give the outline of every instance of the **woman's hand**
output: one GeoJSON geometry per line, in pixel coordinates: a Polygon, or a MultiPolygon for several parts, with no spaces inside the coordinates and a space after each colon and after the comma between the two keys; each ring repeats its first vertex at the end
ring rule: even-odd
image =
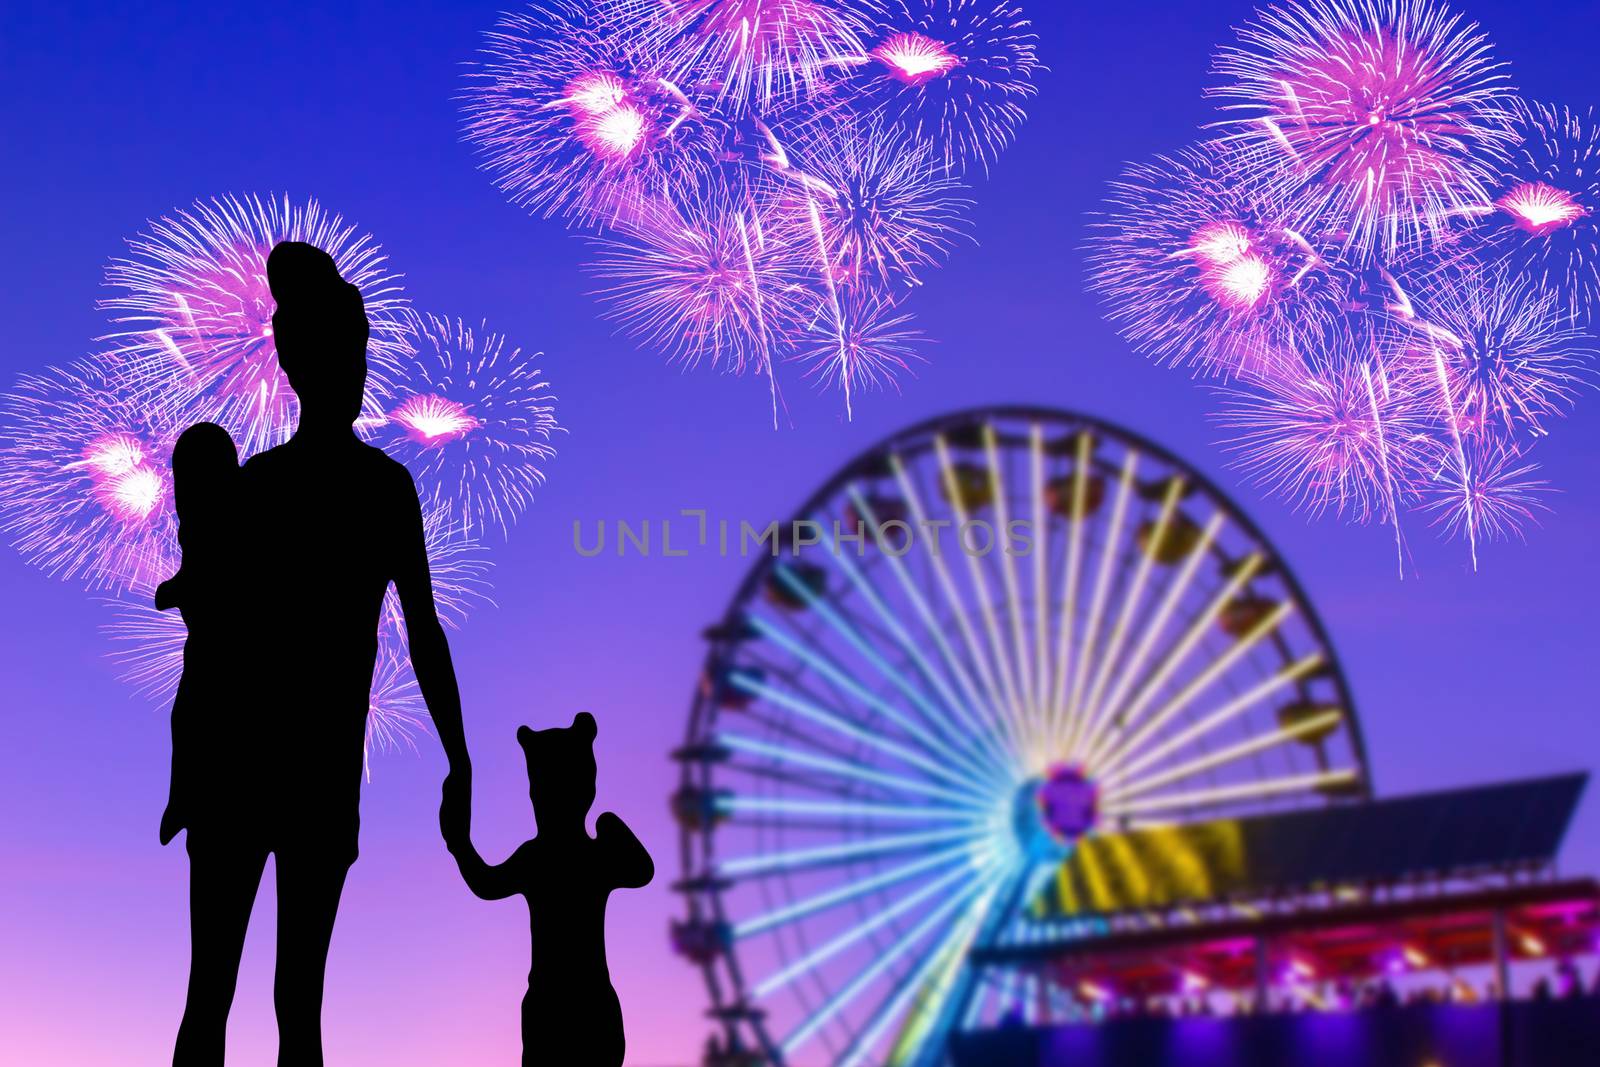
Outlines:
{"type": "Polygon", "coordinates": [[[471,763],[463,758],[454,765],[444,780],[439,817],[441,832],[449,849],[454,853],[458,846],[470,840],[471,794],[471,763]]]}

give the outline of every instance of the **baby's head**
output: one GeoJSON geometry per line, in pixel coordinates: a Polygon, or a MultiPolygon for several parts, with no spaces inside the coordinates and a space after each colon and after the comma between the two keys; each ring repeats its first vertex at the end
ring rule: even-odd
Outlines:
{"type": "Polygon", "coordinates": [[[201,422],[191,426],[180,435],[174,447],[172,461],[174,484],[174,500],[180,519],[206,507],[207,503],[218,503],[221,495],[227,492],[239,470],[237,452],[233,441],[227,431],[215,423],[201,422]]]}
{"type": "Polygon", "coordinates": [[[596,764],[592,748],[597,729],[593,715],[580,711],[570,727],[535,731],[525,726],[517,728],[517,739],[525,751],[530,781],[530,795],[541,832],[575,820],[582,826],[595,797],[596,764]]]}

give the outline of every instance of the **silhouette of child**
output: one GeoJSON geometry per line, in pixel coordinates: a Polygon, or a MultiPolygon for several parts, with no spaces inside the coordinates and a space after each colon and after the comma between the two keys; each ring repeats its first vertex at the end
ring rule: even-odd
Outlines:
{"type": "Polygon", "coordinates": [[[595,796],[594,718],[586,712],[576,716],[571,727],[534,731],[523,725],[516,733],[527,760],[537,835],[517,848],[503,864],[487,865],[470,842],[470,797],[447,801],[441,816],[446,841],[470,890],[483,900],[500,899],[519,892],[528,900],[533,956],[528,992],[522,1003],[523,1066],[556,1065],[563,1067],[621,1067],[625,1046],[622,1013],[607,969],[604,922],[607,899],[614,888],[639,888],[650,883],[654,872],[651,857],[623,821],[609,810],[597,817],[593,838],[584,825],[595,796]]]}
{"type": "Polygon", "coordinates": [[[175,444],[172,461],[175,505],[179,520],[179,542],[184,556],[178,573],[157,587],[154,603],[158,610],[180,609],[188,632],[185,647],[185,668],[172,709],[173,760],[168,803],[161,820],[160,839],[163,846],[189,824],[196,807],[196,776],[201,772],[192,755],[194,732],[214,709],[206,709],[213,686],[193,667],[190,654],[202,645],[228,641],[219,624],[219,607],[225,603],[224,559],[233,546],[231,532],[240,469],[235,445],[225,428],[204,421],[186,429],[175,444]]]}

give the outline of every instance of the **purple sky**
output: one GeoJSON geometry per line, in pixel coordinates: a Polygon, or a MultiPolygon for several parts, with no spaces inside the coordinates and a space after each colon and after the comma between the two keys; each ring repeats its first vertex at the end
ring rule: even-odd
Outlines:
{"type": "MultiPolygon", "coordinates": [[[[581,708],[598,716],[599,802],[630,822],[659,862],[655,885],[611,900],[610,955],[636,1065],[688,1064],[705,1032],[700,978],[666,948],[678,843],[665,803],[702,650],[698,630],[721,613],[746,565],[735,558],[580,558],[571,546],[573,521],[665,519],[690,506],[761,525],[786,515],[843,461],[895,428],[960,405],[1023,402],[1078,408],[1155,437],[1234,492],[1299,573],[1331,632],[1355,689],[1379,791],[1386,794],[1592,766],[1600,734],[1592,693],[1600,584],[1600,396],[1588,395],[1540,450],[1557,509],[1526,545],[1491,546],[1474,576],[1464,551],[1412,529],[1417,575],[1396,581],[1389,530],[1309,522],[1242,485],[1224,465],[1200,390],[1126,352],[1081,290],[1083,219],[1122,160],[1181,147],[1212,114],[1200,95],[1210,52],[1248,12],[1245,3],[1060,4],[1034,0],[1048,72],[1019,141],[975,192],[977,246],[962,248],[910,304],[938,345],[903,393],[865,396],[847,424],[836,395],[815,396],[794,373],[787,387],[795,428],[771,431],[764,381],[681,372],[611,333],[588,297],[581,242],[506,205],[457,138],[451,95],[495,4],[356,4],[328,13],[236,5],[114,12],[106,5],[12,4],[0,15],[4,230],[4,377],[85,355],[105,323],[94,309],[103,265],[148,218],[203,196],[272,191],[315,196],[381,240],[418,308],[489,322],[523,345],[544,350],[566,428],[547,488],[497,559],[495,600],[452,637],[476,768],[477,842],[496,859],[533,830],[515,725],[564,725],[581,708]]],[[[168,1056],[186,975],[186,860],[155,842],[167,777],[167,714],[131,695],[104,658],[103,609],[75,587],[44,578],[0,551],[6,602],[0,711],[0,1062],[147,1066],[168,1056]]],[[[349,880],[330,964],[326,1017],[331,1064],[513,1063],[528,944],[522,903],[482,904],[468,895],[436,835],[435,809],[444,760],[432,745],[378,759],[363,801],[362,857],[349,880]]],[[[1587,108],[1599,94],[1590,59],[1600,14],[1591,4],[1468,3],[1528,94],[1587,108]]],[[[232,1025],[233,1065],[272,1063],[270,890],[262,892],[232,1025]]],[[[1569,836],[1566,867],[1600,870],[1599,817],[1591,800],[1569,836]]]]}

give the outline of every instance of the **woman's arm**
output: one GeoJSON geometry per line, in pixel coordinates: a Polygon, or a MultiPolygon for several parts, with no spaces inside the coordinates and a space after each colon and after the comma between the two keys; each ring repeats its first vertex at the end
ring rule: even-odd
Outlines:
{"type": "Polygon", "coordinates": [[[420,502],[410,475],[397,465],[396,492],[400,528],[390,532],[395,544],[393,581],[403,610],[409,653],[418,685],[450,765],[445,791],[464,786],[470,783],[470,760],[465,742],[458,685],[446,637],[435,607],[420,502]]]}

